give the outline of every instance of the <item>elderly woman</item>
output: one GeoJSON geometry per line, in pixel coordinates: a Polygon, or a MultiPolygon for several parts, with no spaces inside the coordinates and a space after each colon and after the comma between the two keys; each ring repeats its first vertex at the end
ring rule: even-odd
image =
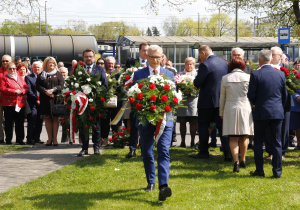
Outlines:
{"type": "MultiPolygon", "coordinates": [[[[294,106],[291,107],[291,111],[290,126],[290,130],[296,130],[297,146],[293,149],[296,150],[300,150],[300,117],[299,119],[300,113],[300,90],[299,90],[293,95],[292,95],[294,106]]],[[[296,69],[297,73],[300,73],[300,59],[297,59],[294,63],[295,71],[296,69]]]]}
{"type": "Polygon", "coordinates": [[[26,83],[22,77],[17,74],[17,69],[15,63],[11,62],[7,64],[7,74],[4,75],[1,80],[1,86],[0,84],[2,95],[2,104],[4,112],[5,124],[5,128],[6,144],[11,144],[12,139],[13,135],[13,125],[15,121],[16,144],[24,145],[24,118],[26,99],[26,95],[28,91],[28,87],[26,83]]]}
{"type": "Polygon", "coordinates": [[[239,172],[239,166],[246,168],[247,139],[246,141],[247,135],[254,135],[253,127],[253,123],[251,106],[247,96],[250,75],[244,72],[245,64],[242,58],[238,57],[234,57],[229,64],[229,74],[223,76],[221,84],[221,89],[219,107],[219,112],[222,119],[223,117],[223,136],[230,136],[230,147],[231,151],[234,161],[234,167],[233,172],[239,172]],[[239,147],[241,154],[241,161],[239,165],[238,157],[239,147]]]}
{"type": "Polygon", "coordinates": [[[59,116],[53,116],[52,111],[55,104],[59,104],[64,102],[60,99],[58,99],[57,95],[61,90],[64,84],[64,80],[62,74],[58,71],[56,62],[55,58],[51,57],[47,57],[44,61],[43,66],[43,71],[38,75],[36,83],[36,87],[40,94],[40,115],[45,118],[45,124],[48,136],[48,140],[45,146],[51,146],[53,142],[53,146],[58,146],[57,137],[59,125],[59,116]]]}
{"type": "Polygon", "coordinates": [[[21,76],[24,80],[26,75],[27,76],[29,72],[27,66],[28,65],[24,63],[20,63],[17,67],[17,71],[20,76],[21,76]]]}
{"type": "MultiPolygon", "coordinates": [[[[186,129],[186,124],[188,121],[190,125],[191,141],[191,147],[195,146],[194,145],[194,142],[197,129],[197,115],[198,117],[197,111],[197,107],[198,97],[194,97],[190,95],[187,96],[187,101],[184,102],[184,108],[179,108],[177,111],[177,122],[181,123],[180,124],[180,126],[181,142],[180,147],[186,147],[185,140],[186,133],[187,127],[186,129]]],[[[195,60],[193,57],[189,57],[185,59],[185,69],[183,74],[185,75],[189,75],[195,78],[197,74],[195,67],[195,60]]]]}

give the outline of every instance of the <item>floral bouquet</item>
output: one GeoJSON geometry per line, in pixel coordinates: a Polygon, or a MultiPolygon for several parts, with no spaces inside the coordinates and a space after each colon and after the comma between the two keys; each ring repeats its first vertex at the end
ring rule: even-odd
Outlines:
{"type": "Polygon", "coordinates": [[[173,113],[178,106],[179,108],[179,104],[182,99],[182,94],[180,90],[177,92],[175,89],[175,84],[172,80],[165,77],[161,75],[150,75],[149,77],[138,81],[135,85],[130,88],[128,92],[129,100],[132,106],[131,110],[135,111],[139,120],[140,124],[144,125],[148,122],[154,125],[161,123],[162,121],[166,119],[166,115],[170,115],[170,112],[173,111],[173,113]]]}
{"type": "Polygon", "coordinates": [[[299,80],[300,78],[300,74],[294,69],[292,69],[290,70],[284,67],[280,67],[280,70],[284,72],[285,73],[286,81],[286,87],[289,95],[293,95],[298,90],[300,90],[300,84],[299,80]]]}
{"type": "Polygon", "coordinates": [[[105,86],[102,86],[101,81],[99,81],[99,75],[92,76],[86,72],[85,67],[85,62],[79,61],[74,75],[68,77],[65,81],[65,87],[63,90],[64,103],[67,111],[66,110],[65,118],[61,122],[64,126],[65,129],[68,129],[71,138],[74,143],[74,133],[78,131],[79,128],[84,128],[84,134],[88,138],[90,126],[96,130],[96,118],[105,116],[106,112],[106,102],[111,96],[111,92],[107,90],[105,86]]]}
{"type": "Polygon", "coordinates": [[[193,97],[197,96],[198,92],[198,91],[194,86],[193,82],[195,78],[193,76],[187,75],[176,75],[175,77],[175,81],[177,89],[182,91],[181,92],[186,96],[193,96],[193,97]]]}
{"type": "Polygon", "coordinates": [[[115,148],[124,148],[124,146],[128,146],[130,142],[130,128],[123,127],[122,131],[118,132],[113,134],[112,138],[109,139],[109,142],[112,143],[115,148]]]}

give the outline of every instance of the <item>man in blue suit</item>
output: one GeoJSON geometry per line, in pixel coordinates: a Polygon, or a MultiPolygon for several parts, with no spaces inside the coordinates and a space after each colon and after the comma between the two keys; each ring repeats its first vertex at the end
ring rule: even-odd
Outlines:
{"type": "Polygon", "coordinates": [[[225,60],[222,59],[213,54],[212,50],[208,45],[204,45],[199,47],[199,56],[201,60],[199,67],[198,73],[194,81],[194,86],[200,89],[198,100],[198,118],[199,146],[200,152],[197,154],[190,155],[191,157],[196,158],[209,158],[208,144],[209,136],[209,127],[211,122],[215,122],[218,130],[223,148],[225,159],[225,161],[232,161],[229,145],[229,138],[222,136],[222,120],[219,115],[219,103],[221,83],[222,77],[227,74],[228,70],[228,66],[225,60]]]}
{"type": "MultiPolygon", "coordinates": [[[[136,120],[136,115],[135,117],[134,112],[130,112],[130,140],[129,147],[130,151],[129,152],[126,156],[126,158],[131,158],[136,156],[136,150],[138,143],[138,130],[135,124],[136,120]]],[[[149,63],[147,59],[147,51],[150,45],[148,43],[144,42],[139,45],[139,53],[140,55],[138,59],[134,59],[129,61],[127,66],[125,67],[130,68],[131,66],[135,66],[135,64],[137,61],[142,68],[144,65],[149,66],[149,63]]]]}
{"type": "MultiPolygon", "coordinates": [[[[158,167],[159,195],[159,200],[162,201],[166,200],[166,198],[171,196],[172,194],[171,188],[168,185],[170,162],[169,147],[171,146],[172,136],[172,130],[174,125],[173,121],[167,118],[166,126],[162,134],[157,143],[157,149],[158,157],[157,161],[158,167]]],[[[137,119],[137,125],[140,136],[142,153],[145,171],[148,184],[146,192],[153,191],[155,186],[155,162],[153,153],[154,145],[154,134],[157,127],[149,123],[144,126],[140,124],[137,119]]],[[[157,45],[151,45],[148,49],[148,53],[147,58],[149,62],[149,66],[134,73],[133,83],[135,83],[139,80],[146,78],[150,75],[159,74],[163,74],[170,78],[174,79],[174,74],[170,71],[160,67],[160,62],[163,56],[162,52],[162,48],[157,45]]]]}
{"type": "Polygon", "coordinates": [[[32,70],[33,72],[25,77],[25,80],[29,88],[27,95],[27,99],[31,112],[31,113],[27,115],[28,124],[27,131],[27,140],[26,144],[33,145],[36,143],[45,143],[40,140],[40,136],[42,129],[43,121],[44,120],[40,118],[40,103],[38,95],[38,92],[36,88],[36,80],[38,73],[39,75],[42,70],[42,65],[44,64],[40,61],[35,61],[32,66],[32,70]]]}
{"type": "MultiPolygon", "coordinates": [[[[96,75],[100,75],[99,81],[107,88],[108,88],[108,84],[104,68],[95,64],[95,54],[94,50],[91,49],[87,49],[83,51],[83,59],[86,65],[86,71],[90,74],[94,76],[96,75]]],[[[92,142],[94,143],[93,147],[95,156],[100,154],[99,150],[100,146],[101,132],[101,121],[99,117],[97,115],[97,120],[96,129],[93,129],[92,134],[92,142]]],[[[79,130],[79,135],[82,141],[82,149],[77,156],[81,157],[83,155],[88,155],[89,139],[85,139],[85,136],[83,130],[79,130]]]]}
{"type": "Polygon", "coordinates": [[[286,85],[284,73],[273,68],[270,64],[272,58],[272,54],[271,50],[262,50],[259,54],[259,64],[261,69],[253,72],[250,78],[248,94],[247,95],[250,101],[254,106],[253,112],[254,128],[254,150],[256,170],[249,173],[253,176],[265,176],[263,166],[263,142],[266,141],[270,146],[269,150],[272,156],[273,174],[273,178],[280,178],[282,173],[282,153],[281,140],[282,124],[284,117],[284,108],[286,103],[287,97],[286,85]],[[269,130],[273,132],[268,132],[269,130]]]}

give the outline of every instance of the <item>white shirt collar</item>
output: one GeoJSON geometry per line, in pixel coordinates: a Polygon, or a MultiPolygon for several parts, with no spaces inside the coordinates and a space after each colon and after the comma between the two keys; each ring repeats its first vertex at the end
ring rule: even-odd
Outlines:
{"type": "MultiPolygon", "coordinates": [[[[153,69],[150,65],[149,68],[150,75],[154,75],[153,71],[154,69],[154,67],[153,69]]],[[[161,74],[160,73],[160,69],[161,67],[160,66],[155,69],[158,71],[158,74],[157,75],[161,74]]]]}
{"type": "MultiPolygon", "coordinates": [[[[143,58],[142,60],[140,56],[139,59],[140,66],[143,62],[142,63],[143,60],[143,58]]],[[[144,59],[144,61],[145,65],[147,63],[147,59],[144,59]]]]}

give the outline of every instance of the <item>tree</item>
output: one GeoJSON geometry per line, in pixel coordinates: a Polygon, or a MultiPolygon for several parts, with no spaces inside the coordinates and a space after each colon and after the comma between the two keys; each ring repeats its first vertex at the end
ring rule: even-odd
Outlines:
{"type": "Polygon", "coordinates": [[[80,34],[85,34],[87,33],[86,28],[87,22],[81,19],[78,20],[74,19],[69,19],[67,24],[67,28],[70,29],[70,30],[80,34]]]}
{"type": "Polygon", "coordinates": [[[0,31],[1,34],[18,34],[20,31],[20,26],[17,22],[6,19],[2,22],[2,25],[0,31]]]}
{"type": "Polygon", "coordinates": [[[25,9],[30,8],[31,10],[30,14],[31,13],[35,11],[33,10],[40,7],[41,0],[0,0],[0,11],[3,13],[7,12],[8,13],[11,15],[14,14],[20,14],[24,16],[25,15],[24,10],[25,9]]]}
{"type": "Polygon", "coordinates": [[[152,32],[150,28],[148,26],[146,33],[147,36],[152,36],[152,32]]]}
{"type": "Polygon", "coordinates": [[[135,25],[131,26],[127,25],[124,21],[112,21],[110,22],[104,22],[101,24],[95,24],[91,25],[88,29],[88,31],[94,34],[96,38],[104,40],[114,40],[120,35],[130,35],[137,36],[144,32],[141,32],[135,25]]]}
{"type": "Polygon", "coordinates": [[[179,22],[179,19],[175,16],[171,16],[166,19],[165,20],[163,23],[163,29],[166,36],[175,36],[176,34],[179,22]]]}
{"type": "MultiPolygon", "coordinates": [[[[205,22],[204,27],[206,30],[204,31],[204,35],[207,36],[219,36],[219,14],[213,14],[211,18],[210,19],[206,19],[204,20],[205,22]]],[[[220,36],[226,36],[231,35],[231,31],[234,30],[234,23],[231,17],[228,15],[224,13],[221,13],[220,16],[220,36]]]]}
{"type": "Polygon", "coordinates": [[[187,18],[179,22],[177,29],[176,35],[179,36],[197,36],[198,34],[198,22],[194,20],[191,18],[187,18]]]}
{"type": "Polygon", "coordinates": [[[191,4],[198,0],[147,0],[147,2],[143,8],[148,11],[158,13],[159,9],[159,7],[163,6],[167,6],[171,8],[175,9],[181,12],[182,10],[183,12],[183,6],[187,4],[191,4]],[[161,3],[163,4],[160,4],[161,3]]]}
{"type": "Polygon", "coordinates": [[[156,26],[153,26],[152,28],[152,32],[153,36],[160,36],[160,32],[158,30],[156,26]]]}
{"type": "MultiPolygon", "coordinates": [[[[254,0],[238,0],[238,5],[239,9],[247,10],[256,14],[261,13],[265,13],[268,15],[264,19],[262,24],[267,26],[270,22],[275,29],[282,27],[292,27],[292,33],[298,33],[300,26],[300,15],[299,0],[259,0],[261,1],[254,0]]],[[[236,0],[206,0],[216,5],[223,5],[227,12],[231,12],[235,11],[236,0]]],[[[299,37],[299,34],[294,34],[299,37]]]]}
{"type": "MultiPolygon", "coordinates": [[[[39,26],[39,22],[30,22],[26,23],[20,24],[20,30],[22,34],[27,35],[33,35],[40,34],[39,26]]],[[[41,24],[41,34],[45,34],[46,33],[46,29],[45,22],[42,21],[41,24]]],[[[52,30],[52,26],[48,25],[47,26],[47,30],[50,34],[52,30]]]]}

